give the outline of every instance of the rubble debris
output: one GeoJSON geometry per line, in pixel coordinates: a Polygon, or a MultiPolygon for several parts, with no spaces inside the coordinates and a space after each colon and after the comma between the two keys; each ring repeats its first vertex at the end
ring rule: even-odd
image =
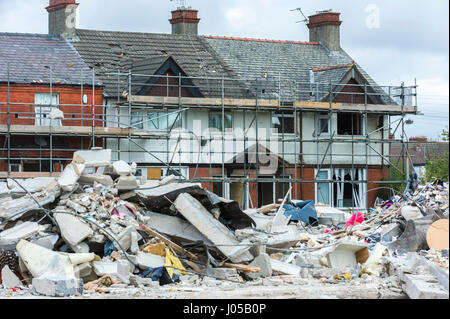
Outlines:
{"type": "Polygon", "coordinates": [[[34,278],[49,276],[75,277],[73,266],[69,257],[53,251],[31,243],[25,240],[21,239],[16,247],[19,256],[24,263],[28,271],[32,274],[34,278]]]}
{"type": "MultiPolygon", "coordinates": [[[[81,219],[71,215],[60,213],[55,213],[54,216],[59,226],[61,233],[62,237],[68,245],[73,246],[77,245],[89,236],[93,235],[94,232],[90,226],[82,221],[81,219]]],[[[86,210],[81,211],[77,211],[80,213],[86,212],[86,210]]],[[[71,203],[69,200],[67,204],[71,203]]]]}
{"type": "Polygon", "coordinates": [[[2,282],[3,287],[7,289],[10,288],[19,287],[23,287],[23,285],[19,278],[14,274],[11,270],[8,265],[6,265],[2,268],[1,272],[1,276],[2,282]]]}
{"type": "Polygon", "coordinates": [[[103,167],[111,165],[111,155],[112,153],[110,149],[104,149],[99,148],[86,151],[78,151],[74,153],[74,160],[79,163],[84,164],[86,168],[93,167],[103,167]]]}
{"type": "Polygon", "coordinates": [[[244,252],[238,245],[240,244],[232,233],[222,224],[217,220],[202,206],[200,202],[187,193],[184,193],[179,195],[174,203],[174,205],[181,214],[203,234],[211,241],[217,245],[219,245],[218,249],[228,257],[233,262],[239,263],[242,262],[247,262],[253,260],[253,256],[248,251],[251,246],[245,247],[244,245],[244,252]]]}
{"type": "Polygon", "coordinates": [[[83,281],[80,279],[63,277],[49,276],[45,276],[43,277],[33,278],[32,283],[32,292],[38,294],[46,296],[55,297],[63,297],[74,296],[82,294],[83,290],[83,281]]]}
{"type": "Polygon", "coordinates": [[[273,287],[296,285],[318,288],[333,285],[336,289],[323,295],[343,296],[350,285],[371,291],[365,295],[405,298],[448,298],[448,239],[449,191],[448,182],[429,183],[384,201],[380,200],[368,211],[342,211],[329,206],[299,199],[288,200],[289,191],[282,202],[242,211],[238,202],[220,197],[202,188],[201,184],[185,183],[172,175],[153,181],[145,181],[135,176],[138,165],[120,161],[112,162],[110,150],[94,149],[76,153],[59,178],[40,178],[24,180],[9,178],[0,183],[0,266],[2,270],[3,288],[22,283],[22,292],[54,297],[58,296],[75,297],[81,294],[112,293],[116,294],[149,291],[168,291],[159,287],[168,285],[171,292],[201,292],[212,289],[233,290],[242,287],[264,286],[273,287]]]}
{"type": "Polygon", "coordinates": [[[332,268],[343,268],[347,267],[356,268],[358,263],[362,264],[365,263],[369,256],[368,248],[368,244],[357,242],[344,241],[340,241],[326,256],[327,256],[328,265],[332,268]]]}

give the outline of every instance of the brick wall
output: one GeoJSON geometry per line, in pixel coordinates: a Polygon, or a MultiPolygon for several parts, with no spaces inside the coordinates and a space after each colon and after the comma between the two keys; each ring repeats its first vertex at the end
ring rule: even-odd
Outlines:
{"type": "MultiPolygon", "coordinates": [[[[81,105],[81,88],[76,86],[63,86],[53,85],[52,92],[59,95],[60,110],[64,112],[65,118],[62,122],[62,126],[82,126],[81,119],[83,113],[83,126],[92,126],[92,117],[93,112],[92,101],[92,87],[85,87],[83,94],[88,95],[88,101],[83,107],[74,105],[81,105]]],[[[34,125],[35,121],[34,117],[35,111],[35,93],[50,93],[50,87],[47,85],[12,85],[10,88],[10,103],[25,103],[25,105],[10,105],[10,117],[12,125],[34,125]]],[[[0,101],[1,105],[0,124],[8,124],[8,107],[6,103],[8,102],[8,90],[6,85],[0,85],[0,101]]],[[[103,105],[103,88],[97,88],[94,92],[95,105],[103,105]]],[[[101,120],[103,113],[103,108],[95,106],[95,126],[103,126],[101,120]]]]}
{"type": "MultiPolygon", "coordinates": [[[[103,126],[103,109],[101,106],[103,103],[103,89],[100,87],[95,89],[93,98],[92,93],[92,87],[85,86],[82,93],[88,96],[87,103],[81,108],[81,86],[73,86],[53,85],[52,92],[59,95],[60,110],[64,113],[64,120],[60,121],[63,126],[92,126],[93,110],[94,109],[95,126],[99,127],[103,126]],[[93,108],[92,103],[93,99],[96,106],[93,108]]],[[[12,125],[35,125],[35,93],[50,93],[50,89],[49,85],[22,85],[12,84],[10,88],[9,101],[10,99],[10,113],[9,118],[12,125]],[[12,103],[20,103],[20,105],[16,105],[12,103]]],[[[90,137],[62,136],[53,136],[53,149],[57,149],[68,148],[69,150],[52,151],[52,156],[54,160],[65,158],[72,158],[74,149],[87,149],[92,146],[90,137]],[[57,147],[63,143],[64,147],[57,147]],[[62,142],[57,144],[58,139],[62,142]]],[[[11,147],[22,146],[23,150],[17,149],[10,152],[11,158],[50,158],[50,151],[40,151],[34,140],[34,136],[11,136],[11,147]]],[[[8,122],[8,86],[0,83],[0,124],[5,126],[8,122]]],[[[2,160],[0,164],[0,171],[8,171],[7,160],[2,160]]],[[[1,148],[7,148],[6,139],[3,135],[0,139],[1,148]]],[[[0,151],[0,158],[7,158],[8,154],[7,149],[0,151]]],[[[101,147],[103,144],[102,138],[97,138],[95,144],[101,147]]],[[[50,149],[50,137],[44,136],[47,141],[48,146],[43,147],[43,149],[50,149]]],[[[59,165],[55,164],[54,169],[59,172],[59,165]]]]}
{"type": "MultiPolygon", "coordinates": [[[[162,96],[179,97],[179,78],[173,78],[173,76],[177,76],[169,69],[164,75],[172,76],[170,78],[166,78],[162,77],[155,83],[147,94],[149,96],[162,96]],[[167,82],[169,85],[168,87],[167,82]]],[[[181,97],[192,97],[192,95],[186,88],[182,87],[181,92],[181,97]]]]}
{"type": "MultiPolygon", "coordinates": [[[[338,94],[334,100],[334,102],[339,103],[348,103],[363,104],[365,103],[364,90],[360,85],[358,86],[346,86],[343,88],[341,92],[350,93],[355,93],[353,94],[338,94]]],[[[360,84],[353,79],[346,84],[355,85],[360,84]]],[[[368,100],[368,104],[372,104],[370,100],[368,100]]]]}

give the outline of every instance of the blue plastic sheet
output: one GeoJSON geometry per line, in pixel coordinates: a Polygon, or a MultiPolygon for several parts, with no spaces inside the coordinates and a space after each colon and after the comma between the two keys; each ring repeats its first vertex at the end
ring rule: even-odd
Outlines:
{"type": "Polygon", "coordinates": [[[296,204],[287,204],[282,207],[285,209],[284,216],[289,217],[291,221],[297,221],[295,222],[301,221],[305,223],[310,225],[316,223],[318,220],[317,211],[315,210],[315,206],[314,201],[310,200],[312,201],[307,201],[299,202],[296,204]]]}
{"type": "Polygon", "coordinates": [[[179,276],[176,274],[173,275],[173,278],[171,278],[166,268],[164,267],[159,267],[157,268],[149,268],[139,275],[139,277],[144,278],[151,278],[153,282],[154,281],[158,281],[161,286],[173,283],[179,281],[179,276]]]}
{"type": "Polygon", "coordinates": [[[106,257],[110,255],[111,255],[111,254],[114,250],[114,245],[112,241],[108,240],[105,244],[104,249],[104,256],[106,257]]]}

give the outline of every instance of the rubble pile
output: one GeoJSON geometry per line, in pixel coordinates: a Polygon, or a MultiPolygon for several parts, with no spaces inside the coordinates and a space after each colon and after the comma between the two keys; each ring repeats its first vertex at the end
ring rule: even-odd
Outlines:
{"type": "MultiPolygon", "coordinates": [[[[421,298],[448,298],[448,184],[440,181],[423,185],[378,204],[368,212],[346,212],[311,201],[289,200],[287,195],[283,203],[242,211],[237,202],[222,198],[202,188],[200,184],[179,182],[175,176],[168,176],[160,181],[145,181],[136,176],[136,164],[129,165],[123,161],[111,161],[111,150],[78,151],[58,178],[37,178],[19,181],[9,178],[0,183],[0,294],[30,294],[53,297],[89,296],[99,294],[119,294],[151,296],[159,291],[198,292],[213,288],[229,291],[243,287],[300,285],[318,292],[321,286],[374,284],[371,298],[382,297],[385,292],[398,297],[421,298]]],[[[322,292],[336,296],[339,292],[322,292]]]]}

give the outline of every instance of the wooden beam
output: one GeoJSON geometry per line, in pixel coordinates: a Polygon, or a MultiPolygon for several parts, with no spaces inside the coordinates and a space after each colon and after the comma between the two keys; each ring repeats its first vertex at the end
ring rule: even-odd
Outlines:
{"type": "Polygon", "coordinates": [[[139,226],[140,229],[149,235],[158,238],[176,251],[185,255],[190,258],[194,260],[198,260],[199,258],[195,255],[189,252],[162,235],[152,229],[148,227],[147,227],[141,223],[139,226]]]}
{"type": "Polygon", "coordinates": [[[242,271],[256,273],[260,272],[260,267],[252,267],[252,266],[237,264],[225,263],[224,262],[223,267],[228,268],[233,268],[242,271]]]}
{"type": "MultiPolygon", "coordinates": [[[[180,102],[184,106],[189,106],[193,107],[197,106],[222,107],[222,99],[218,98],[195,98],[183,97],[180,99],[176,97],[142,96],[131,95],[128,100],[133,103],[140,104],[169,105],[178,106],[180,102]]],[[[367,106],[363,104],[337,103],[331,103],[331,110],[340,110],[361,112],[366,110],[370,112],[395,113],[401,113],[402,109],[400,105],[388,105],[368,104],[367,106]]],[[[271,108],[276,109],[281,108],[286,109],[293,108],[293,106],[280,105],[279,100],[268,100],[262,99],[258,100],[254,99],[239,99],[225,98],[223,101],[225,106],[230,107],[256,107],[256,103],[258,103],[258,107],[265,108],[271,108]]],[[[296,101],[295,106],[300,109],[330,110],[330,102],[296,101]]],[[[417,107],[411,106],[405,106],[402,110],[406,113],[417,113],[417,107]]]]}

